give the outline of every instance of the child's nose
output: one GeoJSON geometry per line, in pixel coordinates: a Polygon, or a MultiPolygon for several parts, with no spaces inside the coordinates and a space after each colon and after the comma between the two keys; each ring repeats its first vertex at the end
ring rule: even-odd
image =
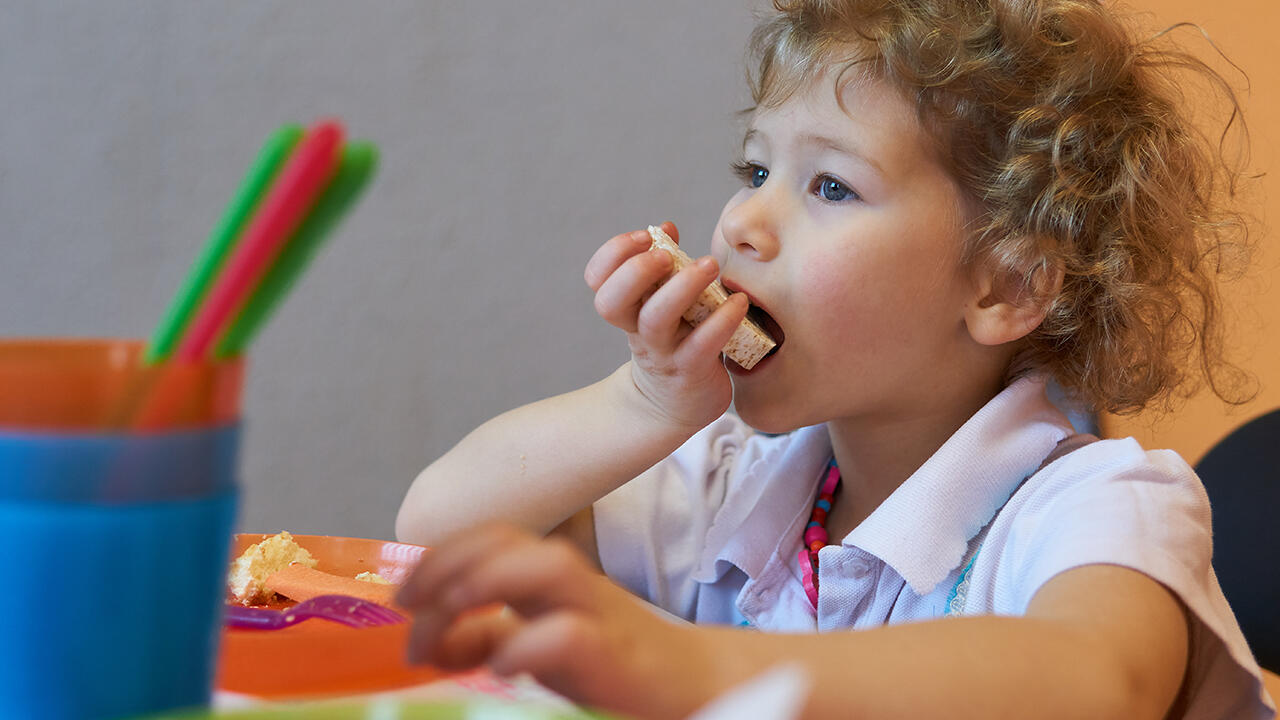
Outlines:
{"type": "Polygon", "coordinates": [[[724,213],[721,224],[724,240],[732,252],[739,253],[758,261],[768,261],[777,255],[778,249],[776,222],[778,208],[774,207],[776,200],[763,190],[757,190],[735,206],[731,207],[724,213]]]}

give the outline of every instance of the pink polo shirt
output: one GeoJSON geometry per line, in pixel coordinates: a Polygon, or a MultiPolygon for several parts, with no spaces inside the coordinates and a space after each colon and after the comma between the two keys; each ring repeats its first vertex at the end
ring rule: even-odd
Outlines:
{"type": "Polygon", "coordinates": [[[1041,379],[1016,380],[970,419],[852,533],[820,550],[820,590],[816,612],[802,587],[798,553],[821,476],[833,452],[825,426],[813,426],[780,436],[760,435],[728,413],[700,432],[672,455],[594,505],[596,529],[602,567],[616,581],[669,612],[694,622],[753,626],[762,630],[792,632],[861,629],[959,614],[1023,615],[1036,591],[1053,576],[1074,567],[1102,563],[1128,566],[1157,580],[1178,595],[1193,616],[1186,718],[1274,718],[1275,711],[1263,688],[1258,668],[1213,574],[1209,504],[1203,486],[1190,467],[1172,450],[1144,451],[1132,438],[1100,440],[1065,454],[1037,471],[1056,445],[1074,432],[1068,420],[1048,399],[1041,379]]]}

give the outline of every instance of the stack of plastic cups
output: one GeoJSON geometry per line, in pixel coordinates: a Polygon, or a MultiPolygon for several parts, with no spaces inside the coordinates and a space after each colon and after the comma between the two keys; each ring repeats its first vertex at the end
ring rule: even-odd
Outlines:
{"type": "Polygon", "coordinates": [[[0,717],[118,718],[210,704],[221,626],[225,574],[236,509],[240,395],[244,368],[240,359],[180,366],[145,367],[141,361],[143,342],[127,340],[0,340],[0,625],[0,717]],[[161,390],[170,396],[163,424],[142,430],[132,421],[139,409],[161,390]]]}

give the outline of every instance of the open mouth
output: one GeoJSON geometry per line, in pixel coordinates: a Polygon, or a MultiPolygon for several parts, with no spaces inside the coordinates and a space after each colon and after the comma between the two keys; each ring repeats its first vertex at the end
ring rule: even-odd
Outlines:
{"type": "MultiPolygon", "coordinates": [[[[761,305],[757,304],[757,299],[748,292],[747,296],[750,303],[747,312],[747,319],[754,323],[767,334],[774,341],[774,347],[749,370],[744,369],[735,362],[728,364],[728,369],[736,374],[746,374],[753,373],[763,365],[768,363],[769,359],[778,353],[785,341],[785,333],[779,324],[761,305]]],[[[722,277],[721,282],[724,288],[731,293],[747,292],[732,279],[722,277]]]]}
{"type": "Polygon", "coordinates": [[[765,356],[766,358],[778,352],[784,343],[785,338],[785,334],[779,324],[763,309],[753,304],[748,309],[747,317],[766,331],[776,344],[774,348],[765,356]]]}

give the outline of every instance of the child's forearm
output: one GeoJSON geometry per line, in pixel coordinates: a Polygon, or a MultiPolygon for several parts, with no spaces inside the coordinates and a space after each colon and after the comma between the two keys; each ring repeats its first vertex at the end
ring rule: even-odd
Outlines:
{"type": "Polygon", "coordinates": [[[716,692],[721,692],[783,662],[798,662],[810,675],[813,690],[804,718],[887,718],[891,717],[1004,718],[1157,718],[1163,715],[1131,680],[1122,663],[1113,661],[1104,641],[1070,624],[1046,619],[985,616],[890,626],[867,631],[798,635],[786,635],[713,628],[692,628],[691,632],[706,633],[718,666],[716,692]]]}
{"type": "Polygon", "coordinates": [[[452,533],[482,521],[503,520],[542,534],[636,476],[676,449],[698,429],[674,426],[656,413],[634,386],[629,363],[599,382],[578,390],[520,407],[484,423],[420,473],[410,488],[397,516],[396,533],[400,540],[430,545],[452,533]]]}

